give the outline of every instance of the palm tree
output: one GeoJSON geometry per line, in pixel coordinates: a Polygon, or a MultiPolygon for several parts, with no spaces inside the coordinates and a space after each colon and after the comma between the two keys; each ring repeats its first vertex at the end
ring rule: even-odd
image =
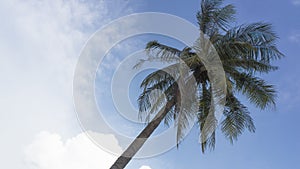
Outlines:
{"type": "MultiPolygon", "coordinates": [[[[177,144],[181,140],[190,117],[194,118],[198,123],[202,141],[201,144],[203,154],[208,149],[214,149],[216,136],[214,130],[207,134],[204,127],[209,119],[210,110],[212,106],[212,83],[209,78],[207,70],[204,63],[198,56],[198,51],[206,47],[201,41],[205,36],[214,47],[221,60],[225,74],[226,92],[223,114],[224,118],[220,124],[221,131],[232,144],[246,129],[251,132],[255,132],[255,127],[253,121],[247,108],[237,97],[238,93],[244,95],[250,102],[260,109],[264,110],[275,106],[276,93],[273,85],[269,85],[261,78],[258,75],[279,69],[275,66],[271,65],[271,61],[282,58],[283,54],[278,50],[275,43],[278,38],[272,29],[271,24],[259,22],[237,26],[232,26],[235,16],[236,11],[233,5],[222,6],[223,0],[202,0],[201,5],[201,9],[197,14],[197,18],[200,31],[200,39],[195,46],[185,48],[181,50],[162,44],[156,41],[152,41],[147,44],[146,49],[148,53],[148,61],[159,60],[163,62],[167,62],[178,59],[182,60],[188,67],[190,73],[182,75],[177,68],[179,63],[172,64],[166,68],[171,69],[178,75],[177,77],[163,70],[156,71],[148,75],[141,84],[143,91],[138,99],[140,114],[148,123],[145,128],[112,166],[111,169],[120,169],[125,167],[163,120],[167,125],[171,122],[175,122],[177,131],[177,144]],[[190,76],[191,74],[195,79],[194,84],[196,92],[197,107],[188,105],[182,112],[180,96],[182,95],[178,82],[178,76],[190,76]],[[157,89],[163,91],[165,98],[152,92],[157,89]],[[150,117],[153,113],[157,113],[153,119],[149,123],[150,117]]],[[[191,82],[187,80],[183,83],[187,84],[191,82]]]]}

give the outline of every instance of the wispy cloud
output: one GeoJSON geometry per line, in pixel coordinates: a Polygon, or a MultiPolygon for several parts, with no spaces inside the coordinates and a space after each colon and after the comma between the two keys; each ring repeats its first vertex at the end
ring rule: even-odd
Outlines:
{"type": "Polygon", "coordinates": [[[298,5],[296,6],[300,5],[300,0],[293,0],[292,3],[294,5],[298,5]]]}
{"type": "Polygon", "coordinates": [[[294,34],[289,36],[289,40],[292,42],[296,43],[300,43],[300,33],[294,33],[294,34]]]}

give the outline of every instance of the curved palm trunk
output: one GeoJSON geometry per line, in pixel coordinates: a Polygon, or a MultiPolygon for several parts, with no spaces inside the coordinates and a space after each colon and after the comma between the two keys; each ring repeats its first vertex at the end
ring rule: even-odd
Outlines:
{"type": "Polygon", "coordinates": [[[111,167],[110,169],[123,169],[129,163],[132,158],[140,149],[146,141],[154,131],[159,125],[171,108],[173,104],[173,101],[169,101],[158,113],[153,119],[145,128],[136,138],[123,153],[115,162],[111,167]]]}

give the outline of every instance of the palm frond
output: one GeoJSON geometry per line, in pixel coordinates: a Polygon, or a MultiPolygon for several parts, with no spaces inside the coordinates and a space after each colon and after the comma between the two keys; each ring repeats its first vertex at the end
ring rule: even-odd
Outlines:
{"type": "Polygon", "coordinates": [[[247,108],[242,104],[240,102],[232,93],[227,96],[226,110],[225,108],[224,114],[225,118],[221,123],[221,130],[224,134],[226,138],[230,140],[231,144],[232,143],[236,140],[237,140],[238,136],[242,134],[245,129],[247,129],[251,132],[255,132],[255,127],[253,121],[247,108]]]}
{"type": "Polygon", "coordinates": [[[197,102],[198,98],[197,91],[197,84],[193,76],[194,75],[183,75],[178,81],[178,85],[179,89],[176,94],[176,107],[175,111],[176,115],[175,122],[175,126],[177,129],[177,146],[184,136],[186,129],[190,129],[195,122],[196,117],[197,119],[198,106],[197,102]]]}
{"type": "MultiPolygon", "coordinates": [[[[176,83],[175,81],[174,83],[163,88],[167,88],[163,90],[157,89],[154,88],[157,86],[154,86],[150,89],[149,90],[145,90],[140,96],[138,100],[139,108],[139,117],[142,121],[144,118],[146,122],[149,122],[151,115],[158,112],[167,102],[170,102],[170,100],[174,100],[175,96],[173,93],[177,91],[176,83]]],[[[171,106],[170,109],[175,105],[175,102],[174,105],[171,106]]],[[[163,83],[165,82],[160,82],[163,83]]]]}
{"type": "Polygon", "coordinates": [[[276,34],[274,33],[271,24],[265,23],[257,22],[259,23],[254,23],[246,25],[239,26],[234,28],[230,30],[223,36],[219,36],[219,39],[214,42],[214,46],[215,45],[220,57],[227,58],[238,57],[255,60],[259,61],[268,62],[271,60],[278,59],[282,58],[284,55],[277,49],[276,45],[276,41],[278,38],[276,34]]]}
{"type": "Polygon", "coordinates": [[[159,58],[164,61],[169,61],[174,59],[178,59],[180,55],[181,51],[175,48],[170,47],[157,42],[158,41],[151,41],[149,42],[148,42],[145,49],[149,57],[155,59],[155,58],[159,58]]]}
{"type": "Polygon", "coordinates": [[[261,109],[267,109],[265,108],[275,107],[275,103],[276,93],[273,85],[268,85],[264,80],[257,77],[255,77],[251,74],[244,73],[240,73],[237,71],[233,73],[231,73],[231,76],[234,81],[235,89],[245,95],[246,95],[250,102],[254,104],[261,109]]]}
{"type": "Polygon", "coordinates": [[[171,90],[170,86],[171,87],[174,86],[175,81],[174,78],[167,73],[161,70],[152,73],[145,78],[141,85],[141,88],[143,88],[143,92],[140,95],[138,99],[139,111],[140,113],[145,112],[146,112],[151,108],[154,101],[161,96],[161,93],[155,92],[153,91],[157,90],[161,91],[163,93],[167,91],[168,89],[171,90]]]}
{"type": "Polygon", "coordinates": [[[199,104],[198,123],[200,128],[200,139],[202,151],[203,153],[208,148],[215,148],[213,147],[209,147],[215,144],[207,144],[211,141],[213,141],[214,140],[210,140],[210,135],[208,134],[212,134],[215,132],[209,133],[205,133],[208,131],[205,131],[205,125],[207,125],[208,119],[207,121],[210,112],[209,112],[211,104],[211,91],[207,89],[207,85],[203,83],[201,85],[201,93],[199,103],[199,104]]]}
{"type": "Polygon", "coordinates": [[[201,147],[202,153],[205,153],[209,148],[209,150],[213,150],[215,149],[216,139],[216,133],[215,131],[203,142],[201,142],[201,147]]]}
{"type": "Polygon", "coordinates": [[[256,72],[263,73],[267,73],[271,71],[277,70],[278,68],[277,66],[273,66],[269,63],[261,61],[259,61],[252,59],[231,58],[229,58],[227,59],[223,60],[222,60],[224,67],[234,67],[238,69],[240,68],[244,70],[245,72],[252,73],[258,73],[256,72]]]}
{"type": "Polygon", "coordinates": [[[224,31],[225,31],[230,27],[230,23],[235,20],[235,16],[236,11],[233,5],[228,5],[224,7],[221,7],[223,0],[203,0],[201,4],[201,9],[202,10],[197,13],[197,18],[200,29],[202,32],[210,36],[211,36],[219,32],[220,29],[224,31]]]}
{"type": "Polygon", "coordinates": [[[222,29],[223,31],[227,31],[230,27],[231,22],[235,20],[235,16],[234,16],[236,13],[235,7],[232,5],[228,5],[220,9],[217,9],[214,14],[212,18],[213,18],[213,22],[218,26],[218,28],[222,29]]]}

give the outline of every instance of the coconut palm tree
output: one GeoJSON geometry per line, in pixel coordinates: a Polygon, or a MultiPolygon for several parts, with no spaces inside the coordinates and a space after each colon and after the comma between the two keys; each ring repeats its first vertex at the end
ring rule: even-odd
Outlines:
{"type": "MultiPolygon", "coordinates": [[[[247,108],[237,97],[238,94],[244,95],[252,104],[262,110],[275,106],[276,93],[273,85],[267,84],[265,80],[259,77],[258,75],[279,69],[271,64],[272,61],[283,57],[283,54],[276,48],[276,41],[278,38],[272,29],[271,24],[259,22],[237,26],[231,26],[235,19],[236,10],[233,5],[222,6],[224,0],[202,0],[201,5],[201,10],[196,14],[200,31],[199,41],[194,46],[186,47],[182,50],[162,44],[156,41],[152,41],[147,44],[146,49],[148,56],[148,60],[143,60],[139,64],[148,61],[158,60],[164,62],[179,60],[183,61],[189,68],[189,73],[183,75],[178,68],[179,63],[170,64],[166,69],[156,71],[150,74],[142,81],[141,86],[143,90],[138,100],[139,106],[140,114],[148,123],[145,128],[112,166],[111,169],[120,169],[125,167],[159,125],[161,123],[169,124],[174,121],[177,132],[177,144],[183,138],[185,129],[191,118],[197,121],[201,135],[201,146],[203,154],[208,149],[214,149],[216,137],[215,129],[206,134],[205,123],[214,123],[209,119],[210,111],[213,107],[212,103],[213,85],[203,60],[199,59],[199,51],[206,48],[203,38],[208,39],[217,53],[222,63],[225,74],[226,92],[225,100],[223,112],[224,117],[220,123],[220,130],[232,144],[246,130],[254,133],[255,129],[253,121],[247,108]],[[182,75],[184,80],[183,84],[193,86],[195,95],[197,102],[196,107],[192,105],[187,105],[183,108],[181,101],[183,93],[178,81],[182,75]],[[163,96],[152,92],[158,89],[163,92],[163,96]],[[188,76],[193,76],[195,80],[189,80],[188,76]],[[156,113],[154,118],[150,120],[151,115],[156,113]],[[172,73],[165,70],[172,70],[172,73]]],[[[209,55],[209,51],[203,54],[209,55]]]]}

